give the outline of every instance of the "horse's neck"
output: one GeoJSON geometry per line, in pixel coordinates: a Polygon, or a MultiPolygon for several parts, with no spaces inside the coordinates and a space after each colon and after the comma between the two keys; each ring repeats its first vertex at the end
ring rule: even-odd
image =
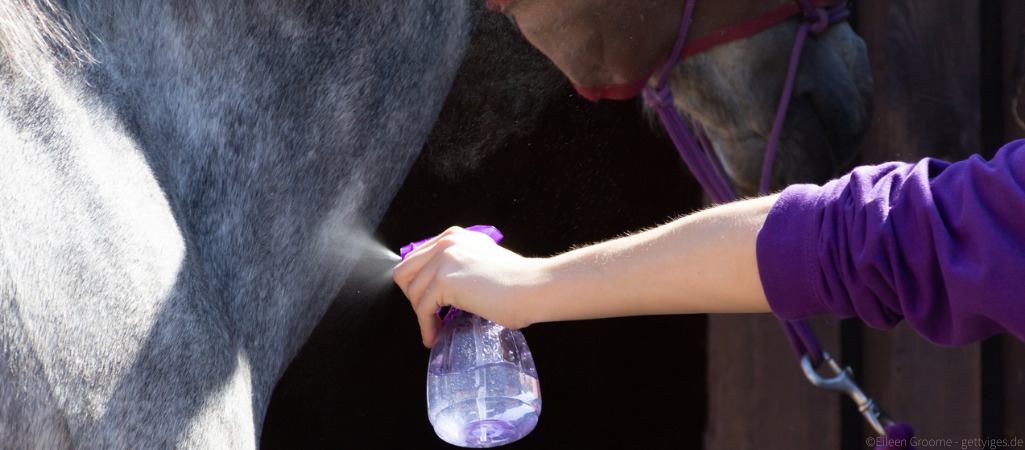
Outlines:
{"type": "Polygon", "coordinates": [[[339,291],[357,254],[336,248],[344,241],[330,232],[346,233],[375,222],[392,194],[369,192],[350,202],[339,188],[364,157],[336,147],[348,130],[328,122],[339,113],[328,102],[351,95],[339,90],[352,80],[339,59],[318,61],[305,58],[303,43],[320,39],[315,25],[289,17],[293,11],[253,11],[230,7],[219,10],[201,1],[177,8],[160,2],[137,2],[135,11],[104,11],[102,2],[91,10],[81,9],[79,20],[90,26],[91,50],[98,63],[81,72],[93,93],[116,113],[150,165],[172,211],[186,249],[167,315],[194,314],[205,316],[200,327],[219,336],[210,344],[251,367],[254,396],[269,394],[269,388],[319,320],[332,297],[339,291]],[[125,17],[122,23],[112,24],[103,17],[125,17]]]}
{"type": "Polygon", "coordinates": [[[332,11],[279,11],[230,5],[206,12],[207,2],[112,1],[68,6],[96,62],[60,69],[57,58],[47,62],[54,77],[17,76],[9,64],[0,80],[0,162],[20,176],[0,176],[0,321],[0,339],[16,347],[38,349],[11,363],[17,372],[0,371],[0,385],[25,386],[33,405],[0,423],[0,436],[9,422],[27,435],[56,433],[37,424],[48,423],[87,446],[125,445],[240,446],[257,437],[273,385],[340,289],[362,247],[348,245],[346,237],[374,228],[422,145],[456,71],[471,28],[470,11],[480,7],[453,2],[313,2],[332,11]]]}
{"type": "MultiPolygon", "coordinates": [[[[36,87],[24,112],[3,118],[14,122],[45,113],[23,153],[6,152],[4,158],[21,155],[20,170],[38,169],[37,146],[53,145],[56,165],[32,186],[42,186],[37,205],[56,205],[39,238],[66,247],[32,254],[31,241],[10,237],[38,264],[21,271],[31,277],[15,282],[23,292],[16,297],[0,288],[0,300],[33,304],[41,321],[26,331],[46,351],[38,357],[45,379],[28,372],[16,375],[11,384],[59,382],[52,402],[78,412],[66,428],[112,434],[96,441],[132,442],[132,423],[144,423],[147,437],[212,445],[203,438],[256,436],[275,380],[315,326],[360,254],[358,248],[346,245],[345,236],[375,226],[419,150],[447,90],[469,35],[469,6],[363,2],[324,3],[339,10],[310,18],[335,22],[317,25],[297,16],[227,6],[220,12],[180,10],[155,2],[98,2],[74,7],[72,17],[96,62],[58,71],[59,81],[22,79],[36,87]],[[33,102],[56,106],[43,111],[31,110],[33,102]],[[45,121],[62,125],[56,137],[45,121]]],[[[14,218],[21,227],[37,227],[37,219],[24,214],[14,218]]],[[[22,130],[0,136],[17,142],[25,124],[2,123],[22,130]]],[[[15,265],[8,248],[1,248],[0,265],[15,265]]],[[[19,188],[6,176],[0,187],[19,188]]]]}

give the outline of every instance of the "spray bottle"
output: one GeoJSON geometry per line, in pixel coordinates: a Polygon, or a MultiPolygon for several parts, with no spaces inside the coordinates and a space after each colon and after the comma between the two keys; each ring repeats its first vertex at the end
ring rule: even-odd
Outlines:
{"type": "MultiPolygon", "coordinates": [[[[509,329],[467,312],[450,308],[443,321],[438,340],[433,347],[429,359],[427,379],[427,402],[429,419],[437,435],[448,443],[463,447],[482,448],[498,446],[516,441],[530,433],[536,425],[541,408],[541,402],[538,378],[531,353],[521,332],[509,329]]],[[[496,228],[488,226],[474,226],[467,229],[488,235],[497,243],[504,237],[496,228]]],[[[428,240],[410,243],[399,251],[402,258],[428,240]]]]}

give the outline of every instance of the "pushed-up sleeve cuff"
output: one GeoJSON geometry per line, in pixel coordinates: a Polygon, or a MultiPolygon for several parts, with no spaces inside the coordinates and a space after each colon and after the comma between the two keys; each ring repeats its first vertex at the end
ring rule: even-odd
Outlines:
{"type": "Polygon", "coordinates": [[[830,313],[818,288],[821,280],[814,280],[815,274],[820,273],[815,236],[818,236],[822,218],[822,201],[819,194],[822,187],[814,185],[793,185],[784,190],[772,207],[756,241],[757,260],[759,273],[763,287],[773,313],[779,318],[789,320],[830,313]]]}

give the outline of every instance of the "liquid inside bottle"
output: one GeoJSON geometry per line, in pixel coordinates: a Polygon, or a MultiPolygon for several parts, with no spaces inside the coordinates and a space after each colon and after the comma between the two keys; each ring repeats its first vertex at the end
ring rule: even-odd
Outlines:
{"type": "Polygon", "coordinates": [[[541,408],[540,390],[535,366],[523,335],[518,330],[510,330],[473,314],[453,309],[445,316],[440,339],[432,349],[428,370],[427,397],[429,418],[438,436],[453,445],[476,448],[491,447],[513,442],[527,435],[536,425],[541,408]]]}

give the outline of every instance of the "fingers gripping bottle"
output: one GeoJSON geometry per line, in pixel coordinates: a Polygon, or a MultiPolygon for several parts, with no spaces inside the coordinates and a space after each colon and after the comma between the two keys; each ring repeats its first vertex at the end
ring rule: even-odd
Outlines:
{"type": "MultiPolygon", "coordinates": [[[[427,401],[429,418],[437,435],[448,443],[462,447],[481,448],[498,446],[516,441],[530,433],[536,425],[541,409],[541,402],[538,378],[531,353],[521,332],[509,329],[467,312],[450,308],[443,321],[438,340],[430,353],[427,380],[427,401]]],[[[498,243],[503,235],[491,226],[475,226],[467,229],[486,234],[498,243]]],[[[402,257],[427,241],[413,243],[401,249],[402,257]]]]}

